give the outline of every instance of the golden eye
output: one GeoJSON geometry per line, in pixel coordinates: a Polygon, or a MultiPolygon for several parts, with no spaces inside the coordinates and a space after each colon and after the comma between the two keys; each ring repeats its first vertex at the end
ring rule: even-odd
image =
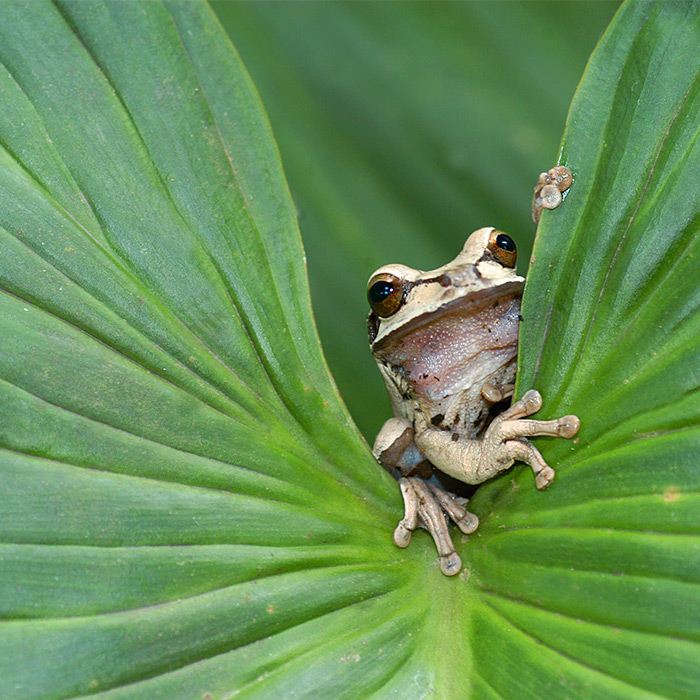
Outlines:
{"type": "Polygon", "coordinates": [[[377,316],[384,318],[388,317],[396,313],[403,303],[405,295],[404,284],[401,279],[389,273],[379,273],[371,278],[368,284],[367,293],[368,300],[372,309],[377,316]]]}
{"type": "Polygon", "coordinates": [[[506,234],[494,229],[490,235],[489,242],[487,247],[497,261],[507,268],[515,268],[517,257],[517,250],[515,242],[506,234]]]}

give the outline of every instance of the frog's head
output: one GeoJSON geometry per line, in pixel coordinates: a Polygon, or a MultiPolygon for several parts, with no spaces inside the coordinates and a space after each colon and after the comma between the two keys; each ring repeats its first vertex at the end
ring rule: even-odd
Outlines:
{"type": "Polygon", "coordinates": [[[368,319],[369,340],[374,353],[419,328],[423,328],[446,316],[467,316],[475,314],[487,306],[522,294],[524,279],[515,272],[517,253],[515,243],[508,235],[492,227],[486,227],[473,232],[456,258],[442,267],[429,271],[416,270],[403,265],[393,264],[382,267],[371,276],[366,290],[371,309],[368,319]]]}

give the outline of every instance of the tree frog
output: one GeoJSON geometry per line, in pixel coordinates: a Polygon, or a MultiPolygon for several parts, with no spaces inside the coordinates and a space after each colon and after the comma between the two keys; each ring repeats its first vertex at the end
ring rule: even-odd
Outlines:
{"type": "Polygon", "coordinates": [[[465,509],[466,499],[457,497],[442,487],[438,479],[442,473],[467,484],[479,484],[511,467],[515,461],[525,462],[533,469],[537,489],[545,489],[556,474],[527,438],[531,436],[573,437],[579,429],[579,419],[572,415],[549,421],[526,419],[542,407],[541,395],[532,389],[503,411],[497,412],[512,395],[516,371],[518,335],[524,278],[515,273],[517,247],[509,235],[488,226],[471,233],[457,258],[436,270],[422,271],[395,263],[381,268],[371,276],[366,290],[371,308],[368,318],[369,345],[388,389],[394,416],[385,422],[374,443],[373,453],[379,462],[397,478],[404,499],[405,515],[394,532],[394,544],[406,548],[416,527],[427,528],[435,541],[443,574],[454,575],[462,568],[449,534],[446,515],[467,535],[478,529],[478,517],[465,509]]]}

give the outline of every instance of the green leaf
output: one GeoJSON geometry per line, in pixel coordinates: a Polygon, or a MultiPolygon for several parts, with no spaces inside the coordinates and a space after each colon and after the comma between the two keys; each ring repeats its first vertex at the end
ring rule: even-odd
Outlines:
{"type": "Polygon", "coordinates": [[[60,698],[99,693],[131,697],[192,697],[192,688],[208,689],[213,665],[223,668],[212,687],[241,687],[266,671],[270,653],[279,660],[325,642],[342,646],[329,627],[311,636],[302,624],[336,610],[366,608],[379,636],[394,634],[384,597],[401,576],[388,535],[399,498],[392,480],[378,469],[343,408],[322,359],[313,324],[295,216],[268,125],[253,86],[206,5],[188,3],[34,3],[31,10],[11,1],[0,6],[0,89],[4,103],[0,123],[0,394],[0,607],[0,698],[60,698]],[[256,661],[240,662],[252,642],[290,629],[294,632],[256,661]]]}
{"type": "MultiPolygon", "coordinates": [[[[572,104],[559,162],[573,170],[574,182],[560,209],[544,213],[535,246],[523,306],[518,391],[538,387],[544,397],[544,417],[576,413],[582,422],[578,446],[562,441],[540,441],[544,457],[559,469],[556,482],[544,495],[532,490],[530,474],[519,473],[511,485],[507,476],[481,489],[474,503],[494,514],[480,531],[473,558],[491,615],[518,630],[524,646],[547,651],[532,665],[543,683],[555,658],[563,681],[586,683],[585,697],[697,697],[700,692],[700,505],[697,457],[700,438],[700,313],[697,277],[700,246],[699,128],[700,84],[695,57],[700,53],[700,8],[694,3],[627,3],[618,14],[598,48],[572,104]]],[[[507,683],[499,681],[497,691],[508,696],[507,683]]]]}

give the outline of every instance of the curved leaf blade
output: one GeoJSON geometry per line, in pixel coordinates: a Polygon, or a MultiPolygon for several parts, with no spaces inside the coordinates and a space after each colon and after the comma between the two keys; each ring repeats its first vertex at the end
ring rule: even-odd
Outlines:
{"type": "MultiPolygon", "coordinates": [[[[197,3],[34,3],[29,13],[22,3],[7,2],[0,9],[0,85],[5,103],[0,123],[0,404],[0,563],[3,620],[0,624],[0,697],[191,697],[191,687],[207,688],[212,666],[220,665],[219,687],[250,683],[270,670],[270,655],[240,667],[250,645],[263,638],[278,664],[323,642],[333,645],[334,620],[368,612],[356,629],[327,653],[349,654],[355,637],[375,624],[377,638],[405,636],[406,621],[393,622],[387,597],[401,575],[388,537],[397,499],[394,482],[377,468],[340,402],[322,358],[311,317],[302,252],[295,217],[268,125],[253,87],[207,6],[197,3]],[[305,624],[316,625],[311,642],[305,624]]],[[[402,662],[402,653],[390,655],[381,675],[402,662]]]]}
{"type": "Polygon", "coordinates": [[[700,163],[697,114],[700,109],[700,78],[694,58],[700,50],[700,13],[695,3],[625,3],[593,56],[571,108],[560,160],[574,172],[574,183],[560,209],[544,214],[535,244],[524,302],[518,391],[536,387],[544,394],[543,417],[577,413],[583,422],[576,446],[564,441],[539,441],[545,458],[559,470],[556,482],[546,493],[535,493],[526,470],[481,488],[475,500],[494,515],[483,528],[474,555],[484,599],[501,624],[513,625],[527,639],[548,649],[547,660],[534,661],[543,679],[549,663],[582,696],[624,697],[695,697],[700,691],[698,528],[698,358],[700,326],[696,273],[700,244],[700,188],[694,175],[700,163]]]}

